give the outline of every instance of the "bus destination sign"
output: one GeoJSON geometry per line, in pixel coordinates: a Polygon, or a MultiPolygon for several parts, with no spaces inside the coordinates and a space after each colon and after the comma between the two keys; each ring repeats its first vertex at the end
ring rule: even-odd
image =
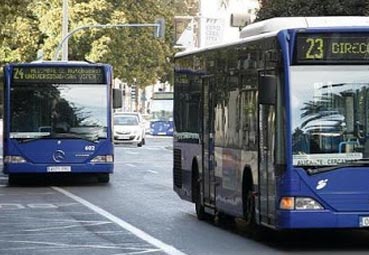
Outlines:
{"type": "Polygon", "coordinates": [[[13,81],[18,84],[41,83],[47,83],[70,84],[104,84],[105,82],[104,71],[102,67],[80,66],[77,67],[69,66],[17,66],[13,70],[13,81]]]}
{"type": "Polygon", "coordinates": [[[365,63],[369,63],[369,34],[357,33],[299,33],[297,37],[295,45],[295,64],[342,64],[365,63]]]}

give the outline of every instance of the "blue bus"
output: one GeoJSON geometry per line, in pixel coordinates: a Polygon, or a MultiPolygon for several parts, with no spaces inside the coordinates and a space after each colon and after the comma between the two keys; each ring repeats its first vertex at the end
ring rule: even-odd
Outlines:
{"type": "Polygon", "coordinates": [[[174,126],[173,117],[173,92],[165,92],[159,91],[161,92],[154,92],[151,99],[150,108],[150,133],[156,136],[160,135],[167,136],[173,136],[173,124],[174,126]]]}
{"type": "Polygon", "coordinates": [[[174,113],[175,129],[173,143],[173,183],[175,192],[183,199],[194,203],[198,219],[212,219],[216,216],[227,216],[231,218],[243,218],[247,227],[264,226],[275,229],[338,228],[369,228],[369,17],[300,17],[295,18],[276,18],[249,25],[242,30],[240,38],[236,41],[176,54],[174,68],[174,113]]]}
{"type": "Polygon", "coordinates": [[[119,98],[113,101],[112,76],[112,66],[104,64],[92,64],[81,62],[35,62],[20,64],[9,64],[4,67],[4,111],[3,154],[4,163],[3,172],[9,176],[9,183],[13,183],[22,176],[28,176],[32,174],[56,174],[60,173],[81,174],[95,174],[99,181],[104,183],[109,182],[109,177],[113,170],[113,164],[114,158],[112,136],[112,100],[119,108],[119,98]]]}

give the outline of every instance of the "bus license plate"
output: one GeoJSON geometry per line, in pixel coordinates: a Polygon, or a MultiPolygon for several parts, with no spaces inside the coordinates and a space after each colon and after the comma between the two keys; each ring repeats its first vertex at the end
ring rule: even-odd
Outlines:
{"type": "Polygon", "coordinates": [[[365,216],[367,217],[360,217],[359,224],[360,227],[369,227],[369,216],[365,216]]]}
{"type": "Polygon", "coordinates": [[[47,167],[47,172],[71,172],[71,167],[69,166],[51,166],[47,167]]]}

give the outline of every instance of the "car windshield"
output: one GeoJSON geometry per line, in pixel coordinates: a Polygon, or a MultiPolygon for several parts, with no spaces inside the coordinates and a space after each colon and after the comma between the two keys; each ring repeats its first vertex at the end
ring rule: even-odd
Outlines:
{"type": "Polygon", "coordinates": [[[11,99],[10,112],[11,110],[10,123],[10,137],[18,139],[36,139],[44,137],[61,138],[68,138],[95,139],[107,137],[107,92],[106,85],[72,84],[19,84],[15,83],[10,92],[11,99]]]}
{"type": "Polygon", "coordinates": [[[138,120],[136,116],[130,115],[122,115],[120,116],[115,116],[114,119],[114,125],[116,125],[133,126],[138,125],[138,120]]]}
{"type": "Polygon", "coordinates": [[[355,66],[291,66],[291,93],[293,164],[297,166],[335,166],[369,158],[369,66],[355,66]]]}

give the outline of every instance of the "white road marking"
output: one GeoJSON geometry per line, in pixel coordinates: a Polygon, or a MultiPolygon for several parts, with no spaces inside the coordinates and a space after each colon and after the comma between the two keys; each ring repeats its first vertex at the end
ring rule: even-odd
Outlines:
{"type": "Polygon", "coordinates": [[[147,172],[154,174],[158,174],[158,172],[153,170],[147,170],[147,172]]]}
{"type": "Polygon", "coordinates": [[[127,154],[132,155],[137,155],[140,153],[136,151],[132,151],[128,150],[124,152],[127,154]]]}
{"type": "Polygon", "coordinates": [[[111,224],[111,222],[91,222],[93,223],[85,224],[73,224],[68,226],[52,227],[40,228],[34,229],[30,229],[24,230],[22,231],[29,232],[38,232],[43,231],[56,230],[65,229],[78,228],[82,226],[84,227],[89,226],[96,226],[100,225],[111,224]]]}
{"type": "MultiPolygon", "coordinates": [[[[139,254],[143,252],[147,253],[148,252],[153,252],[160,251],[155,249],[150,249],[131,247],[127,247],[123,245],[99,244],[100,245],[92,244],[86,244],[88,245],[80,244],[70,244],[51,242],[25,241],[27,240],[21,241],[23,240],[0,240],[0,242],[9,243],[32,244],[37,245],[41,245],[45,246],[44,250],[50,248],[48,249],[56,248],[71,249],[82,248],[105,249],[111,249],[120,250],[124,249],[127,250],[132,250],[132,252],[128,253],[122,253],[125,254],[139,254]]],[[[8,251],[13,250],[31,250],[37,249],[38,251],[41,247],[16,247],[14,248],[9,248],[1,249],[0,247],[0,250],[4,250],[8,251]]]]}
{"type": "Polygon", "coordinates": [[[148,149],[146,150],[154,151],[158,151],[163,149],[163,147],[149,147],[145,149],[148,149]]]}
{"type": "Polygon", "coordinates": [[[68,191],[58,187],[51,187],[55,190],[80,203],[85,206],[106,218],[110,220],[116,224],[130,232],[139,238],[162,250],[164,252],[170,255],[186,255],[186,254],[178,250],[174,247],[163,242],[150,235],[142,230],[137,228],[129,223],[115,216],[101,208],[87,201],[80,197],[79,197],[68,191]]]}
{"type": "Polygon", "coordinates": [[[125,165],[131,167],[136,167],[136,165],[128,163],[125,165]]]}

